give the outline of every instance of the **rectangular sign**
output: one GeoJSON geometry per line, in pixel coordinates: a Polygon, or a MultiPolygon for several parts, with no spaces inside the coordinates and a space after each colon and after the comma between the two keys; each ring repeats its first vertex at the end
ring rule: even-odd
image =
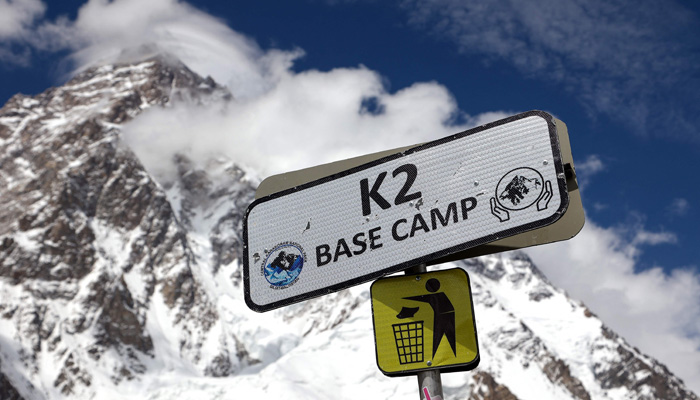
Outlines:
{"type": "MultiPolygon", "coordinates": [[[[546,244],[570,239],[578,234],[584,225],[585,217],[575,171],[575,167],[569,140],[567,125],[562,121],[554,118],[562,160],[566,177],[566,183],[569,200],[569,204],[565,214],[557,221],[549,225],[511,236],[431,260],[427,265],[433,265],[490,254],[546,244]]],[[[423,143],[360,156],[307,168],[270,176],[264,179],[256,189],[255,198],[260,198],[323,178],[330,175],[354,168],[391,155],[406,151],[423,143]]]]}
{"type": "Polygon", "coordinates": [[[556,128],[552,115],[539,111],[531,111],[431,142],[310,182],[257,199],[248,208],[244,222],[244,281],[246,303],[254,311],[265,311],[336,291],[483,244],[545,226],[557,221],[566,211],[569,201],[556,128]]]}
{"type": "Polygon", "coordinates": [[[429,370],[440,370],[444,372],[470,370],[479,364],[479,354],[475,320],[468,274],[462,269],[453,269],[379,279],[373,283],[370,290],[371,294],[377,365],[384,374],[390,376],[402,376],[429,370]]]}

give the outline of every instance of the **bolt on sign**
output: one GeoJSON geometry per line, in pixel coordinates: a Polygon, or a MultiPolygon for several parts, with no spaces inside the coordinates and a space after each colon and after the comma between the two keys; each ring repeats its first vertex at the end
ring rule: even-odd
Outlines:
{"type": "Polygon", "coordinates": [[[560,219],[570,205],[556,125],[552,116],[542,111],[531,111],[415,147],[257,199],[248,208],[244,221],[244,285],[246,304],[255,311],[265,311],[336,291],[420,264],[428,263],[471,248],[549,225],[560,219]]]}
{"type": "Polygon", "coordinates": [[[414,374],[423,371],[437,369],[451,371],[471,370],[479,364],[479,354],[472,300],[468,275],[464,270],[456,268],[441,271],[385,278],[375,281],[371,287],[371,292],[377,366],[387,376],[398,376],[414,374]]]}

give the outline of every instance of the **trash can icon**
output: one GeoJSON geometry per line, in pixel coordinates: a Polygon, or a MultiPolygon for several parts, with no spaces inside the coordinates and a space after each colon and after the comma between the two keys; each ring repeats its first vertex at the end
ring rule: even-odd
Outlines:
{"type": "Polygon", "coordinates": [[[405,364],[423,361],[423,321],[413,321],[415,322],[401,323],[392,325],[400,364],[405,364]]]}

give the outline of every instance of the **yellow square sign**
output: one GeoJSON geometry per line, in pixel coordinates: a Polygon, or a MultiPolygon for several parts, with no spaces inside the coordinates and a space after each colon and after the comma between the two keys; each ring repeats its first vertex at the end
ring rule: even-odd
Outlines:
{"type": "Polygon", "coordinates": [[[447,372],[475,369],[479,362],[479,354],[472,300],[468,275],[464,270],[457,268],[447,270],[379,279],[372,284],[371,291],[377,363],[379,368],[385,375],[392,376],[411,375],[421,371],[438,369],[447,372]]]}

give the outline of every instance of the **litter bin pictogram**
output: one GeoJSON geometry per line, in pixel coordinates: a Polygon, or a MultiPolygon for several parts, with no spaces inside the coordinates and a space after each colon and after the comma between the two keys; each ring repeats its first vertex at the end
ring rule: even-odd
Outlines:
{"type": "Polygon", "coordinates": [[[400,376],[413,375],[423,371],[444,369],[452,371],[473,369],[479,363],[479,356],[469,278],[465,270],[460,267],[446,270],[427,272],[416,275],[407,275],[383,278],[376,281],[371,288],[373,318],[377,364],[383,374],[390,376],[400,376]]]}
{"type": "Polygon", "coordinates": [[[402,323],[392,325],[400,364],[405,364],[423,361],[423,321],[414,321],[416,322],[402,323]]]}

